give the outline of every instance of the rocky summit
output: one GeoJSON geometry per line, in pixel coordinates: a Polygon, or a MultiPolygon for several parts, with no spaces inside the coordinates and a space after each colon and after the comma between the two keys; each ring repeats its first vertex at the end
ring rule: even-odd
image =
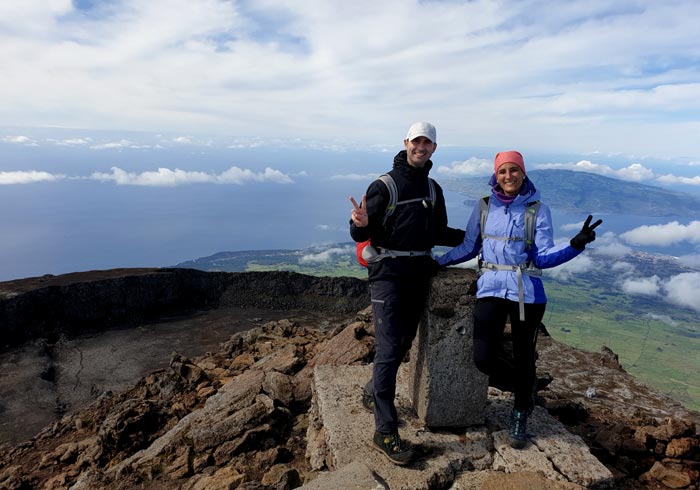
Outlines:
{"type": "MultiPolygon", "coordinates": [[[[425,427],[410,404],[408,392],[400,390],[398,402],[403,434],[417,448],[418,458],[409,468],[396,468],[369,448],[373,418],[361,408],[359,389],[370,372],[373,353],[373,329],[366,282],[349,278],[319,278],[290,273],[208,273],[186,270],[122,270],[0,282],[0,324],[4,359],[40,338],[49,346],[119,330],[136,329],[183,314],[191,326],[202,318],[200,311],[216,312],[219,323],[237,322],[238,330],[212,349],[194,354],[171,352],[164,366],[139,376],[119,390],[91,390],[32,437],[0,445],[0,489],[266,489],[496,489],[574,489],[578,488],[655,489],[700,487],[700,416],[632,378],[619,364],[614,353],[604,347],[599,353],[581,352],[543,334],[538,341],[539,405],[533,414],[531,443],[519,452],[504,443],[504,426],[511,399],[507,386],[489,387],[483,424],[442,429],[425,427]],[[248,323],[240,321],[250,311],[248,323]]],[[[446,298],[456,279],[473,281],[472,271],[451,268],[434,279],[431,296],[446,298]]],[[[7,410],[0,410],[3,424],[12,424],[7,410]]]]}

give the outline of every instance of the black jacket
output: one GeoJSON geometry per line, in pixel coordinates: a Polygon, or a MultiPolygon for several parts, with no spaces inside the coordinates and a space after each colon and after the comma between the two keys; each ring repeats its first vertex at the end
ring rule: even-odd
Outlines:
{"type": "MultiPolygon", "coordinates": [[[[435,183],[436,199],[432,206],[428,203],[429,190],[428,175],[433,163],[429,160],[423,168],[413,167],[408,163],[406,151],[402,150],[395,156],[393,168],[389,173],[397,184],[399,201],[417,198],[424,198],[427,205],[419,201],[398,206],[384,225],[385,210],[389,202],[389,192],[385,184],[379,180],[375,180],[368,188],[366,194],[366,202],[368,217],[368,226],[360,228],[350,222],[350,234],[355,241],[360,242],[371,238],[373,246],[395,250],[414,251],[431,250],[435,245],[455,246],[463,242],[464,230],[449,228],[443,192],[440,186],[435,183]]],[[[388,258],[368,266],[370,280],[397,278],[428,277],[430,256],[388,258]]]]}

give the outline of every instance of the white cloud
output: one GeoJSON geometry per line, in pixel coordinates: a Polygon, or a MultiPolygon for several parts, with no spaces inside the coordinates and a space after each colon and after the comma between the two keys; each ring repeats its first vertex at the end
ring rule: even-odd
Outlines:
{"type": "Polygon", "coordinates": [[[639,181],[649,180],[653,178],[654,174],[652,170],[645,167],[641,164],[635,163],[628,166],[629,167],[622,168],[617,171],[617,175],[623,180],[640,182],[639,181]]]}
{"type": "Polygon", "coordinates": [[[346,247],[331,248],[322,252],[306,254],[299,259],[299,263],[327,263],[335,260],[337,256],[346,255],[351,252],[354,256],[355,251],[353,247],[346,246],[346,247]]]}
{"type": "Polygon", "coordinates": [[[324,231],[328,231],[333,230],[333,227],[323,224],[318,224],[320,225],[316,225],[315,228],[324,231]]]}
{"type": "Polygon", "coordinates": [[[281,184],[287,184],[294,182],[289,176],[278,170],[267,167],[261,174],[248,169],[243,169],[233,166],[215,178],[217,183],[236,184],[242,184],[248,182],[269,182],[281,184]]]}
{"type": "Polygon", "coordinates": [[[92,140],[89,138],[66,138],[68,139],[56,140],[52,140],[56,145],[63,146],[83,146],[89,144],[92,140]]]}
{"type": "Polygon", "coordinates": [[[682,273],[672,277],[665,282],[664,287],[666,294],[667,300],[675,304],[693,309],[700,312],[700,302],[698,302],[698,292],[700,289],[700,272],[692,272],[690,273],[682,273]]]}
{"type": "Polygon", "coordinates": [[[42,171],[9,171],[7,172],[0,172],[0,185],[26,184],[38,182],[61,180],[66,177],[63,175],[57,175],[42,171]]]}
{"type": "Polygon", "coordinates": [[[583,254],[555,268],[547,269],[543,271],[545,274],[561,281],[566,281],[575,275],[587,272],[597,267],[601,267],[599,263],[588,256],[588,255],[583,254]]]}
{"type": "Polygon", "coordinates": [[[678,326],[678,322],[672,319],[670,316],[666,315],[661,315],[650,313],[648,313],[644,316],[653,320],[660,321],[671,326],[678,326]]]}
{"type": "Polygon", "coordinates": [[[677,176],[671,174],[668,174],[657,177],[657,181],[664,184],[672,184],[695,185],[693,186],[700,185],[700,176],[689,177],[677,176]]]}
{"type": "Polygon", "coordinates": [[[663,297],[665,301],[681,306],[690,308],[700,312],[700,304],[697,300],[697,291],[700,290],[700,272],[691,272],[689,273],[682,273],[663,280],[656,275],[649,277],[645,277],[629,278],[622,281],[621,285],[622,291],[628,294],[652,296],[658,295],[663,297]]]}
{"type": "Polygon", "coordinates": [[[186,171],[178,169],[172,170],[165,168],[160,168],[156,171],[150,171],[139,173],[127,172],[117,167],[111,167],[112,173],[93,173],[89,178],[94,180],[107,181],[112,181],[119,185],[158,186],[173,186],[200,183],[235,184],[241,185],[250,182],[266,182],[282,184],[293,183],[291,178],[279,171],[268,167],[262,172],[255,172],[251,170],[232,167],[218,175],[194,171],[186,171]]]}
{"type": "Polygon", "coordinates": [[[149,145],[141,145],[126,139],[120,139],[122,140],[92,145],[89,149],[98,150],[121,149],[127,148],[132,149],[147,149],[153,147],[149,145]]]}
{"type": "Polygon", "coordinates": [[[378,178],[378,174],[374,173],[370,174],[342,174],[334,175],[329,178],[332,180],[338,180],[359,181],[370,182],[378,178]]]}
{"type": "Polygon", "coordinates": [[[693,268],[700,269],[700,254],[691,254],[678,257],[679,262],[684,265],[688,267],[693,268]]]}
{"type": "Polygon", "coordinates": [[[437,168],[437,172],[450,177],[471,176],[481,176],[493,174],[493,162],[490,160],[472,157],[467,160],[460,162],[454,162],[449,166],[440,166],[437,168]]]}
{"type": "Polygon", "coordinates": [[[628,262],[622,261],[615,261],[610,266],[611,270],[618,273],[621,276],[630,275],[636,272],[636,267],[632,264],[628,262]]]}
{"type": "Polygon", "coordinates": [[[178,169],[172,170],[165,168],[160,168],[156,171],[149,171],[138,174],[127,172],[117,167],[111,167],[112,173],[93,173],[90,178],[94,180],[107,181],[113,181],[119,185],[160,186],[175,186],[185,184],[213,182],[214,178],[210,175],[202,172],[197,172],[185,171],[178,169]]]}
{"type": "Polygon", "coordinates": [[[682,225],[677,221],[673,221],[662,225],[644,225],[621,234],[620,237],[627,242],[638,245],[646,245],[669,246],[681,242],[700,243],[700,221],[692,221],[687,225],[682,225]]]}
{"type": "MultiPolygon", "coordinates": [[[[339,7],[335,2],[274,0],[241,3],[224,0],[172,0],[89,2],[24,0],[0,2],[0,81],[4,96],[0,127],[77,127],[93,129],[191,132],[261,136],[348,140],[369,145],[401,142],[409,122],[425,118],[437,124],[439,143],[613,153],[633,150],[639,154],[696,157],[700,102],[696,46],[696,20],[700,15],[697,1],[651,2],[569,2],[552,11],[550,1],[407,2],[362,0],[339,7]],[[415,32],[421,32],[421,44],[416,48],[415,32]]],[[[619,173],[624,179],[644,179],[649,172],[631,167],[619,173]]]]}
{"type": "Polygon", "coordinates": [[[580,222],[576,223],[568,223],[560,226],[560,229],[565,232],[579,232],[583,224],[583,221],[580,222]]]}
{"type": "Polygon", "coordinates": [[[590,245],[591,249],[591,252],[597,256],[602,256],[610,258],[621,258],[631,253],[632,249],[620,242],[620,241],[615,233],[609,231],[601,234],[597,234],[596,240],[590,245]]]}
{"type": "Polygon", "coordinates": [[[623,244],[618,242],[614,242],[603,245],[591,245],[596,248],[592,249],[596,255],[607,256],[607,257],[618,258],[624,257],[632,252],[631,248],[623,244]]]}
{"type": "Polygon", "coordinates": [[[655,275],[651,277],[641,278],[630,278],[622,281],[621,289],[627,294],[638,295],[647,295],[651,296],[659,294],[662,284],[662,280],[657,276],[655,275]]]}
{"type": "Polygon", "coordinates": [[[35,146],[38,144],[34,140],[26,136],[22,135],[17,135],[13,136],[6,136],[2,137],[2,141],[7,143],[18,144],[29,146],[35,146]]]}

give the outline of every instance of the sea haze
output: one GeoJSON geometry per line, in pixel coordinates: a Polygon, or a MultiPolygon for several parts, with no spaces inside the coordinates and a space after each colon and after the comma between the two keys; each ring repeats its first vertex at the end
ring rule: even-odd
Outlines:
{"type": "Polygon", "coordinates": [[[197,184],[173,187],[118,186],[108,183],[81,181],[5,186],[0,194],[0,207],[14,212],[1,214],[0,226],[5,232],[0,248],[2,260],[1,280],[48,274],[57,274],[83,270],[123,267],[161,267],[224,250],[285,248],[304,248],[311,244],[347,240],[347,224],[350,206],[347,196],[351,190],[347,182],[321,181],[307,178],[302,185],[249,184],[244,186],[197,184]]]}
{"type": "MultiPolygon", "coordinates": [[[[359,200],[373,177],[389,169],[395,150],[347,151],[305,149],[235,149],[192,152],[131,150],[111,153],[91,152],[92,161],[85,156],[87,150],[61,149],[49,154],[30,147],[0,164],[0,171],[37,170],[64,177],[51,181],[0,186],[0,229],[4,235],[0,243],[0,280],[87,270],[126,267],[164,267],[224,251],[286,249],[303,249],[314,245],[348,242],[349,195],[359,200]],[[113,166],[135,174],[155,171],[161,167],[218,175],[233,166],[259,174],[269,167],[289,177],[290,183],[250,180],[239,184],[193,183],[172,186],[124,185],[89,178],[96,172],[110,174],[113,166]]],[[[686,225],[692,216],[665,212],[651,217],[624,205],[617,214],[610,205],[630,183],[577,172],[551,170],[565,176],[566,185],[605,204],[602,231],[618,234],[643,224],[664,224],[675,218],[686,225]],[[580,181],[605,181],[605,193],[586,191],[580,181]]],[[[450,179],[441,175],[436,168],[467,152],[444,148],[432,174],[444,186],[451,227],[463,228],[476,198],[484,192],[488,178],[450,179]]],[[[598,213],[597,207],[587,205],[577,209],[553,209],[556,238],[564,239],[575,234],[573,224],[582,222],[588,212],[598,213]]],[[[641,250],[679,255],[695,253],[693,244],[680,243],[670,247],[637,247],[641,250]]],[[[557,203],[563,198],[549,183],[542,177],[544,202],[557,203]]],[[[667,199],[658,199],[662,208],[667,199]]]]}

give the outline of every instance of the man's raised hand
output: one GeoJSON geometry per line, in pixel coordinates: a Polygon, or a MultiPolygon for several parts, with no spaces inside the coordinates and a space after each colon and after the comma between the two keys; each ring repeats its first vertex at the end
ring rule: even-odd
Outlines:
{"type": "Polygon", "coordinates": [[[366,227],[368,224],[368,216],[366,210],[366,197],[367,196],[363,195],[360,206],[352,196],[348,197],[353,205],[353,209],[351,212],[351,219],[353,223],[356,227],[366,227]]]}

